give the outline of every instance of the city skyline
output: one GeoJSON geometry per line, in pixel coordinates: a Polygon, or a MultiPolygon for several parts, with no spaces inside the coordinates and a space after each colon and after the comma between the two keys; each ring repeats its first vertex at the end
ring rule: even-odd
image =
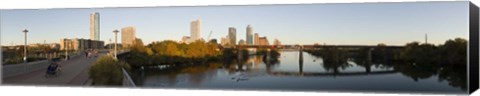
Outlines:
{"type": "MultiPolygon", "coordinates": [[[[464,2],[444,2],[422,3],[416,3],[388,3],[386,5],[376,5],[375,3],[355,4],[324,4],[290,5],[246,6],[220,6],[198,7],[156,7],[152,8],[84,9],[61,9],[39,10],[2,10],[0,17],[2,21],[0,20],[2,36],[1,45],[22,44],[23,40],[21,30],[25,28],[29,30],[29,44],[41,43],[45,40],[49,43],[59,43],[59,39],[64,38],[88,38],[89,34],[89,15],[93,12],[98,12],[102,15],[100,25],[100,40],[105,41],[114,38],[113,30],[122,28],[128,26],[136,26],[137,37],[145,41],[144,44],[148,44],[153,41],[174,40],[179,41],[184,36],[189,36],[191,31],[189,22],[193,19],[202,18],[202,25],[199,32],[212,32],[211,38],[218,40],[228,34],[227,28],[232,27],[238,28],[236,38],[246,40],[246,29],[249,24],[254,27],[253,32],[269,37],[271,40],[276,39],[280,40],[284,44],[315,44],[313,43],[340,45],[344,44],[365,45],[375,45],[379,43],[384,43],[388,45],[403,45],[406,43],[414,41],[423,42],[425,33],[429,35],[428,43],[440,44],[449,39],[453,39],[457,37],[468,39],[468,13],[462,5],[469,4],[464,2]],[[191,15],[187,15],[185,11],[191,11],[191,15]],[[244,14],[249,12],[252,14],[244,14]]],[[[198,37],[207,37],[208,34],[202,34],[198,37]]]]}

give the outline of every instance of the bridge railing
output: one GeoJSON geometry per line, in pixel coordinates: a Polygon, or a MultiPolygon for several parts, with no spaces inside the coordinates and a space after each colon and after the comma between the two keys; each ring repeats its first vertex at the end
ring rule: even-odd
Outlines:
{"type": "Polygon", "coordinates": [[[123,80],[122,86],[127,87],[136,87],[136,85],[128,73],[124,68],[122,68],[123,78],[122,82],[123,80]]]}

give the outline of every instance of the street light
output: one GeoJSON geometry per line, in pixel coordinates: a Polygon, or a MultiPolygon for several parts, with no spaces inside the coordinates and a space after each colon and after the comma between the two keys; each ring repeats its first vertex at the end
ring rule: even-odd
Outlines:
{"type": "Polygon", "coordinates": [[[64,45],[66,45],[66,48],[65,53],[66,51],[65,56],[65,60],[68,60],[68,52],[70,44],[72,41],[68,42],[66,42],[68,43],[64,45]]]}
{"type": "Polygon", "coordinates": [[[114,58],[117,59],[117,33],[120,32],[116,29],[112,32],[115,33],[115,44],[114,47],[115,45],[114,54],[114,58]]]}
{"type": "Polygon", "coordinates": [[[24,34],[25,38],[24,37],[25,41],[24,45],[25,43],[24,48],[24,59],[23,57],[25,65],[24,70],[25,71],[26,71],[27,57],[27,35],[28,31],[29,30],[25,29],[21,32],[24,32],[25,36],[24,34]]]}
{"type": "MultiPolygon", "coordinates": [[[[109,49],[111,52],[112,49],[112,45],[109,45],[109,49]]],[[[112,44],[111,37],[109,40],[109,44],[112,44]]]]}

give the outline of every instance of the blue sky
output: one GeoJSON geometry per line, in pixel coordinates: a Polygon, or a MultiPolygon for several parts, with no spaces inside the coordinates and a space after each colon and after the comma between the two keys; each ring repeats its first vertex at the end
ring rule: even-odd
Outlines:
{"type": "Polygon", "coordinates": [[[145,44],[155,41],[170,40],[180,40],[182,36],[190,36],[190,22],[196,19],[201,19],[202,27],[202,37],[207,38],[209,32],[213,31],[211,38],[218,38],[225,37],[228,33],[228,27],[235,27],[237,30],[237,40],[246,39],[246,26],[250,24],[253,28],[254,32],[267,37],[271,44],[275,38],[280,40],[284,44],[306,44],[321,43],[341,45],[345,44],[368,45],[374,45],[380,43],[384,43],[388,45],[403,45],[408,42],[416,41],[423,42],[425,34],[428,34],[429,43],[440,44],[449,39],[460,37],[468,39],[468,2],[420,2],[416,3],[362,3],[340,4],[324,4],[290,5],[214,6],[178,7],[121,8],[64,9],[14,10],[0,10],[0,17],[1,45],[23,44],[23,36],[22,29],[26,28],[31,31],[28,34],[29,44],[36,43],[43,43],[44,39],[48,43],[58,43],[61,38],[89,38],[90,20],[89,22],[91,12],[100,12],[100,39],[108,43],[110,38],[114,38],[113,30],[129,26],[135,26],[137,30],[137,38],[141,38],[145,44]]]}

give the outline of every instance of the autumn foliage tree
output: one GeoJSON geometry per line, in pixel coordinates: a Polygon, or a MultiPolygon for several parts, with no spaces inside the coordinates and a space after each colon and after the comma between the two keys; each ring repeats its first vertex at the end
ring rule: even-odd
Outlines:
{"type": "Polygon", "coordinates": [[[138,66],[145,65],[150,65],[169,64],[192,63],[203,61],[218,57],[221,55],[217,44],[209,42],[208,43],[200,40],[187,44],[183,43],[178,43],[174,41],[168,40],[158,42],[154,42],[145,46],[141,46],[133,47],[131,52],[131,56],[132,56],[131,60],[126,60],[134,65],[138,66]]]}

